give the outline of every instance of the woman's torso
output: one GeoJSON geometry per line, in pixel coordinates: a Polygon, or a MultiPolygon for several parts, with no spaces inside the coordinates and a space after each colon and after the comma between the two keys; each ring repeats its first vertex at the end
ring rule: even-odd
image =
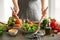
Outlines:
{"type": "Polygon", "coordinates": [[[19,0],[20,11],[19,14],[20,17],[26,19],[28,16],[28,20],[29,19],[33,21],[39,21],[41,17],[41,1],[39,0],[19,0]]]}

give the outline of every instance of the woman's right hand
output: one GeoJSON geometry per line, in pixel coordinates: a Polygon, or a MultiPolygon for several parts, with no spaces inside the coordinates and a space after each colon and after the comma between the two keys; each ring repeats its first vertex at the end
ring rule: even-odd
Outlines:
{"type": "Polygon", "coordinates": [[[16,19],[20,19],[19,18],[17,15],[19,11],[19,6],[18,8],[14,7],[12,10],[12,17],[13,15],[16,19]]]}

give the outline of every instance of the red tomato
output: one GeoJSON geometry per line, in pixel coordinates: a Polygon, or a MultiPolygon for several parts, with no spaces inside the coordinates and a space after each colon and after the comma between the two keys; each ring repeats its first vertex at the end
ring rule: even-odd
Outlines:
{"type": "Polygon", "coordinates": [[[16,19],[15,25],[16,24],[22,24],[22,20],[20,19],[16,19]]]}
{"type": "Polygon", "coordinates": [[[60,32],[60,27],[57,28],[58,32],[60,32]]]}
{"type": "Polygon", "coordinates": [[[58,30],[59,33],[60,31],[60,27],[57,26],[53,29],[58,30]]]}

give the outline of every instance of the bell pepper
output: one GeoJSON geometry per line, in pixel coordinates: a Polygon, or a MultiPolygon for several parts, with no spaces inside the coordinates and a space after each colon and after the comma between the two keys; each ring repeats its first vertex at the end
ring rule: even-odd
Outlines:
{"type": "Polygon", "coordinates": [[[50,25],[53,29],[54,28],[58,25],[57,24],[55,19],[51,19],[50,25]]]}
{"type": "Polygon", "coordinates": [[[53,29],[54,28],[56,27],[56,23],[55,22],[51,22],[50,25],[53,29]]]}

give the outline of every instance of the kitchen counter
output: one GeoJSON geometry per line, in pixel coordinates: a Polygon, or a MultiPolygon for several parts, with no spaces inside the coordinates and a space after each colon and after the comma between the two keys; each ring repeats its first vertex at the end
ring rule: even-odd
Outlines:
{"type": "MultiPolygon", "coordinates": [[[[0,40],[33,40],[31,39],[26,38],[20,31],[15,37],[9,36],[5,31],[1,37],[0,35],[0,40]]],[[[44,40],[60,40],[60,34],[58,35],[53,36],[55,37],[50,36],[46,36],[45,35],[44,40]]],[[[36,40],[37,40],[37,39],[36,38],[36,40]]]]}

